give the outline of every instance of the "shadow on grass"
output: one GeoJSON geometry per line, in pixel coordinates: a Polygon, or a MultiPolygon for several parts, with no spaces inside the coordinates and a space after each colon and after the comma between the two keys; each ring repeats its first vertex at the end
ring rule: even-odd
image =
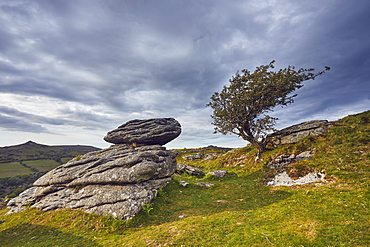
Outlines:
{"type": "Polygon", "coordinates": [[[149,213],[141,212],[137,217],[132,220],[131,225],[135,227],[142,225],[158,225],[163,223],[177,221],[183,217],[200,216],[210,215],[227,211],[245,211],[252,210],[274,204],[291,196],[291,193],[278,190],[271,190],[271,188],[264,185],[260,180],[263,174],[263,169],[247,176],[238,177],[236,174],[230,173],[223,178],[211,177],[201,179],[188,176],[173,176],[173,180],[162,190],[152,204],[153,208],[149,213]],[[211,187],[197,185],[200,181],[215,184],[211,187]],[[186,187],[180,186],[179,181],[184,181],[189,183],[186,187]]]}
{"type": "Polygon", "coordinates": [[[60,246],[97,247],[102,246],[90,240],[77,236],[67,233],[62,232],[58,229],[46,226],[27,224],[21,224],[14,227],[4,230],[0,232],[0,240],[1,246],[13,247],[18,246],[60,246]]]}

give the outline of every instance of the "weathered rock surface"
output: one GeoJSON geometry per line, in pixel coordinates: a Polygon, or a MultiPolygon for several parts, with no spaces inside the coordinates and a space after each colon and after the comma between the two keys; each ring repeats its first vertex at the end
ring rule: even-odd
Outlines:
{"type": "Polygon", "coordinates": [[[169,142],[179,136],[181,132],[181,126],[178,121],[172,118],[155,118],[157,119],[136,120],[132,120],[120,126],[116,129],[109,132],[107,134],[104,138],[104,140],[110,143],[117,144],[142,144],[151,145],[156,144],[163,145],[169,142]]]}
{"type": "Polygon", "coordinates": [[[290,177],[286,171],[283,171],[275,176],[271,181],[267,182],[267,185],[274,186],[287,186],[300,185],[318,182],[321,181],[325,181],[325,174],[321,173],[317,173],[313,172],[309,173],[304,176],[297,179],[294,179],[290,177]]]}
{"type": "Polygon", "coordinates": [[[185,187],[190,183],[188,183],[184,181],[179,181],[179,183],[181,186],[185,187]]]}
{"type": "Polygon", "coordinates": [[[37,180],[31,188],[25,191],[15,198],[9,201],[8,206],[11,213],[23,211],[25,206],[29,206],[41,209],[45,211],[61,208],[74,209],[80,209],[86,212],[101,215],[110,215],[124,219],[131,219],[140,211],[143,204],[150,203],[157,193],[158,189],[166,185],[171,179],[171,175],[175,173],[177,167],[176,158],[177,152],[169,151],[161,145],[150,145],[138,144],[134,147],[127,144],[117,144],[103,150],[88,153],[52,170],[37,180]]]}
{"type": "Polygon", "coordinates": [[[197,176],[201,177],[204,176],[204,172],[201,170],[197,168],[190,166],[181,164],[177,164],[177,168],[176,172],[179,174],[184,173],[186,173],[190,175],[197,176]]]}
{"type": "Polygon", "coordinates": [[[171,176],[175,171],[176,167],[175,156],[175,152],[168,151],[163,147],[159,145],[145,146],[140,146],[132,149],[125,144],[121,145],[114,145],[109,148],[104,150],[86,154],[79,160],[72,160],[66,164],[60,166],[46,174],[34,183],[35,186],[56,186],[61,184],[69,187],[90,184],[117,184],[136,183],[148,180],[171,176]]]}
{"type": "Polygon", "coordinates": [[[204,186],[208,187],[212,187],[214,184],[206,182],[198,182],[200,183],[196,183],[196,185],[204,186]]]}
{"type": "Polygon", "coordinates": [[[183,158],[188,160],[201,159],[206,155],[202,153],[197,153],[192,155],[183,156],[183,158]]]}
{"type": "Polygon", "coordinates": [[[292,163],[300,160],[309,159],[313,157],[314,153],[313,151],[307,151],[297,154],[283,154],[279,155],[267,164],[267,167],[272,168],[279,168],[292,163]]]}
{"type": "Polygon", "coordinates": [[[315,121],[304,122],[300,124],[294,125],[271,134],[267,136],[268,142],[268,146],[276,147],[283,144],[291,144],[295,143],[304,138],[310,136],[314,136],[325,133],[330,124],[327,120],[313,120],[315,121]]]}
{"type": "Polygon", "coordinates": [[[225,170],[218,170],[214,171],[211,171],[206,173],[206,175],[211,175],[219,177],[224,177],[227,173],[227,171],[225,170]]]}

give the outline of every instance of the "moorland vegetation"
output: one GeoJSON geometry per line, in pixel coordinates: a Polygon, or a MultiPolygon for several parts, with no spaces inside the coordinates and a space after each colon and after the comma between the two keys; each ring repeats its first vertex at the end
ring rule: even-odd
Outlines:
{"type": "Polygon", "coordinates": [[[370,111],[337,120],[327,133],[317,136],[304,138],[295,144],[282,145],[273,150],[264,152],[258,161],[254,162],[255,156],[258,151],[253,145],[231,150],[212,147],[179,150],[178,163],[184,163],[201,169],[205,172],[220,169],[228,171],[225,177],[212,176],[196,177],[185,173],[173,175],[171,182],[159,192],[153,203],[143,206],[143,210],[134,219],[126,221],[108,216],[98,216],[77,210],[59,210],[44,212],[30,208],[18,214],[5,215],[7,209],[0,210],[0,238],[3,246],[197,246],[370,246],[369,182],[370,162],[370,111]],[[325,181],[304,185],[289,187],[279,186],[275,187],[267,186],[266,181],[277,173],[280,169],[270,169],[265,165],[278,155],[286,153],[299,153],[307,150],[314,150],[314,156],[310,159],[298,161],[281,168],[292,172],[303,173],[314,170],[325,173],[325,181]],[[184,156],[199,153],[210,154],[213,158],[188,160],[184,156]],[[212,183],[212,187],[198,186],[200,182],[212,183]],[[181,180],[189,184],[185,187],[179,184],[181,180]]]}

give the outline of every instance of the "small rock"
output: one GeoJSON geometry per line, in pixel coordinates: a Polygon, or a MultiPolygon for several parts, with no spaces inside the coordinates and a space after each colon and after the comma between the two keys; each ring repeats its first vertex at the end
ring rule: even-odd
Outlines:
{"type": "Polygon", "coordinates": [[[275,169],[275,168],[279,168],[292,163],[300,160],[309,159],[313,157],[314,153],[313,151],[306,151],[304,152],[297,154],[299,155],[291,154],[283,154],[279,155],[267,164],[267,167],[275,169]]]}
{"type": "Polygon", "coordinates": [[[203,153],[199,153],[191,155],[183,156],[183,158],[188,160],[201,159],[205,156],[204,155],[203,153]]]}
{"type": "Polygon", "coordinates": [[[204,176],[204,172],[201,170],[197,168],[190,166],[181,164],[177,164],[177,168],[176,172],[179,174],[184,173],[184,172],[190,175],[201,177],[202,177],[204,176]]]}
{"type": "Polygon", "coordinates": [[[197,185],[209,187],[213,186],[215,184],[204,182],[199,182],[201,183],[196,183],[197,185]]]}
{"type": "Polygon", "coordinates": [[[214,156],[211,154],[207,154],[205,155],[206,157],[202,160],[206,161],[212,159],[213,159],[214,156]]]}
{"type": "Polygon", "coordinates": [[[218,200],[215,202],[220,203],[228,203],[228,201],[226,200],[218,200]]]}
{"type": "Polygon", "coordinates": [[[224,177],[226,175],[227,171],[225,170],[217,170],[215,171],[207,172],[206,175],[213,175],[219,177],[224,177]]]}
{"type": "Polygon", "coordinates": [[[291,163],[294,162],[295,156],[294,154],[281,154],[273,159],[272,161],[267,164],[267,167],[272,168],[279,168],[291,163]]]}
{"type": "Polygon", "coordinates": [[[184,181],[179,181],[179,184],[184,187],[188,185],[190,183],[188,183],[184,181]]]}
{"type": "Polygon", "coordinates": [[[307,151],[303,152],[299,154],[295,157],[296,161],[300,160],[309,159],[313,157],[314,153],[314,151],[307,151]]]}

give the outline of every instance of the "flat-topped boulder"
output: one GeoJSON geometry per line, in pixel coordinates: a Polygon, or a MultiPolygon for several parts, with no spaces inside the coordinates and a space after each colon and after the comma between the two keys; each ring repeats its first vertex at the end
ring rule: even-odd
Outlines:
{"type": "Polygon", "coordinates": [[[123,124],[117,128],[107,133],[107,134],[104,138],[104,140],[110,143],[117,144],[134,144],[157,145],[164,145],[179,136],[181,132],[181,126],[179,122],[173,118],[154,118],[156,119],[136,120],[132,120],[127,122],[123,124]]]}
{"type": "Polygon", "coordinates": [[[37,180],[32,186],[17,197],[10,200],[7,206],[11,210],[7,213],[15,213],[23,211],[28,206],[46,211],[62,208],[82,210],[86,212],[101,215],[109,215],[125,219],[132,219],[141,210],[143,205],[150,203],[157,194],[158,190],[166,185],[171,179],[177,168],[176,156],[177,152],[167,150],[158,143],[164,144],[178,136],[181,131],[180,123],[173,119],[152,119],[148,120],[132,120],[121,127],[126,131],[125,139],[127,143],[113,145],[106,149],[92,152],[79,156],[52,170],[37,180]],[[161,136],[161,130],[167,132],[161,136]],[[157,144],[142,144],[144,142],[157,144]],[[154,137],[149,137],[152,132],[154,137]]]}

